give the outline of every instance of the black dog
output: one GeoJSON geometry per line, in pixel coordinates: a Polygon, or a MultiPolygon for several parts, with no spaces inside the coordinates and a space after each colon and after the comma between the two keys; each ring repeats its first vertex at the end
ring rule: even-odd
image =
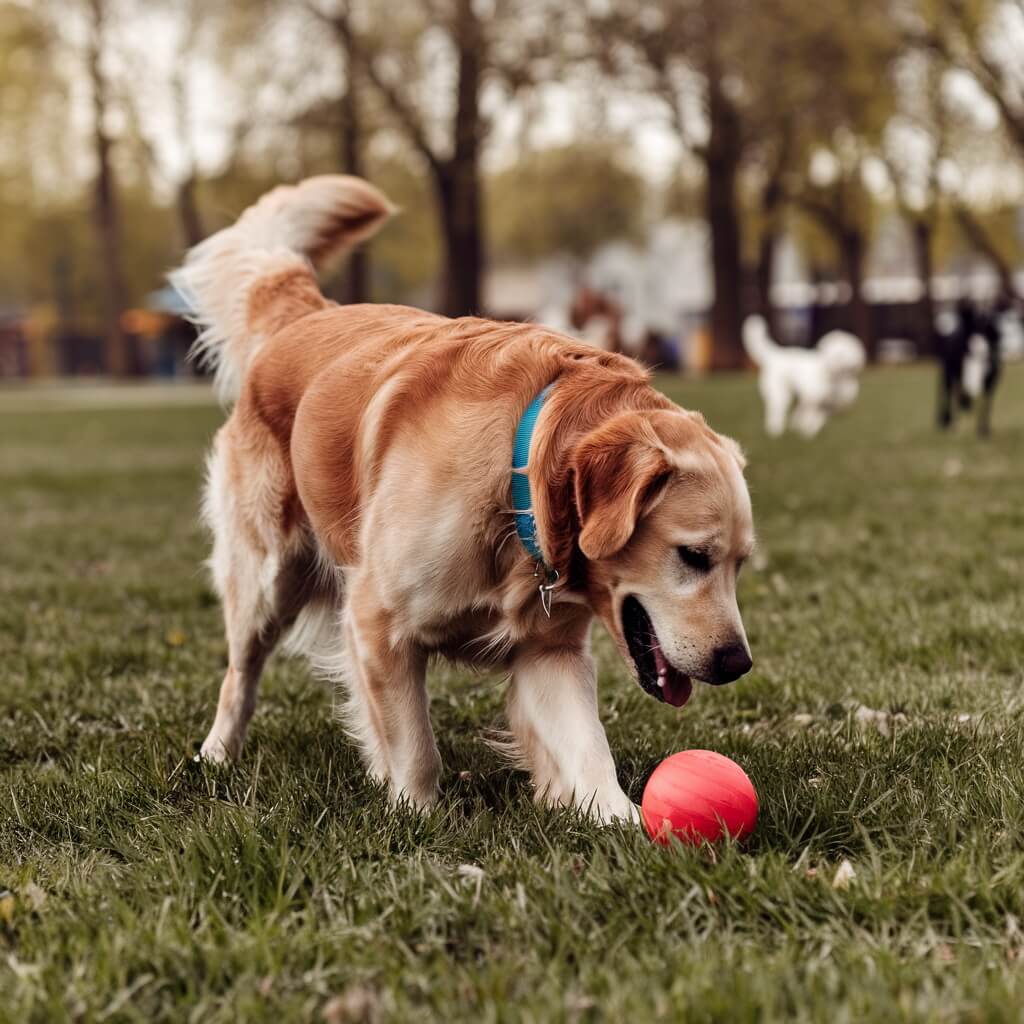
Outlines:
{"type": "Polygon", "coordinates": [[[985,315],[976,309],[966,300],[961,300],[957,306],[958,324],[952,333],[937,336],[937,347],[940,364],[940,388],[938,422],[940,429],[951,428],[957,406],[965,411],[971,408],[973,396],[965,389],[964,372],[968,357],[985,359],[985,363],[979,395],[978,430],[979,436],[989,436],[991,428],[991,407],[993,394],[1001,374],[1001,335],[997,317],[1009,307],[1004,301],[999,304],[993,314],[985,315]],[[985,353],[972,355],[972,338],[975,346],[984,345],[985,353]]]}

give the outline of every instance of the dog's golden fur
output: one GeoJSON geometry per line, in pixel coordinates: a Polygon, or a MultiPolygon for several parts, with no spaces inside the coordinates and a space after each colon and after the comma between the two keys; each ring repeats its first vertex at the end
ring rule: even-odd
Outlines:
{"type": "Polygon", "coordinates": [[[395,305],[338,306],[323,299],[309,265],[375,231],[390,213],[390,203],[363,181],[333,176],[269,194],[234,226],[195,249],[176,281],[195,303],[205,328],[202,342],[235,405],[212,450],[204,515],[214,532],[213,574],[223,600],[230,662],[204,755],[217,760],[240,752],[264,659],[284,634],[342,680],[348,695],[348,721],[373,775],[419,805],[435,799],[441,766],[428,715],[424,668],[431,653],[510,670],[509,726],[541,798],[588,807],[604,821],[637,813],[620,788],[598,715],[589,633],[594,613],[603,620],[636,673],[620,613],[626,595],[638,598],[651,622],[651,642],[676,673],[709,678],[724,674],[715,658],[746,645],[735,601],[736,573],[753,540],[739,447],[653,389],[638,364],[531,325],[443,317],[395,305]],[[555,381],[535,428],[529,467],[539,539],[548,564],[560,574],[549,617],[542,606],[534,563],[516,537],[510,497],[511,446],[517,423],[534,396],[555,381]],[[675,549],[698,543],[713,564],[703,573],[680,567],[675,549]]]}

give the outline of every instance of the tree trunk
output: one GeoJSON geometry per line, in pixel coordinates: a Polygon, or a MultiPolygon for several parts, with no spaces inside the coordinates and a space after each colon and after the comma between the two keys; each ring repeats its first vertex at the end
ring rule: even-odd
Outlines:
{"type": "MultiPolygon", "coordinates": [[[[196,195],[197,173],[195,157],[190,135],[187,77],[186,49],[183,45],[177,56],[176,69],[171,82],[171,89],[178,140],[187,160],[188,171],[180,180],[176,189],[175,202],[183,244],[186,249],[191,249],[204,239],[205,235],[196,195]]],[[[195,34],[194,29],[188,33],[188,40],[194,44],[195,34]]]]}
{"type": "Polygon", "coordinates": [[[794,116],[786,117],[779,134],[775,156],[761,191],[760,202],[761,226],[756,273],[758,311],[767,323],[771,336],[778,340],[781,335],[780,325],[772,296],[775,260],[782,231],[784,205],[786,198],[784,182],[786,171],[790,164],[795,129],[794,116]]]}
{"type": "Polygon", "coordinates": [[[470,171],[464,168],[461,177],[457,168],[448,164],[436,178],[441,228],[444,251],[444,268],[440,306],[445,315],[455,317],[481,313],[481,273],[483,248],[480,227],[480,199],[475,167],[470,171]]]}
{"type": "Polygon", "coordinates": [[[483,228],[479,173],[480,121],[479,110],[479,94],[484,42],[471,0],[457,0],[453,35],[459,50],[457,97],[452,155],[451,159],[434,166],[445,255],[441,302],[442,311],[450,317],[481,313],[481,286],[484,268],[483,228]]]}
{"type": "Polygon", "coordinates": [[[776,226],[767,224],[763,227],[760,239],[756,272],[758,299],[758,311],[768,326],[770,335],[778,341],[780,334],[778,320],[772,296],[773,270],[779,234],[776,226]]]}
{"type": "Polygon", "coordinates": [[[740,226],[737,204],[737,179],[741,157],[740,123],[738,115],[722,91],[721,83],[715,74],[709,74],[709,101],[710,135],[705,154],[706,177],[705,204],[710,234],[714,296],[710,316],[713,369],[738,369],[746,363],[741,341],[742,310],[742,260],[740,226]]]}
{"type": "Polygon", "coordinates": [[[998,277],[1003,298],[1010,299],[1018,297],[1010,265],[990,236],[983,225],[966,206],[958,203],[955,207],[955,215],[960,226],[969,243],[991,263],[998,277]]]}
{"type": "MultiPolygon", "coordinates": [[[[358,77],[355,50],[347,34],[342,39],[346,64],[346,88],[341,100],[342,122],[340,144],[342,167],[346,173],[358,176],[364,176],[361,142],[361,113],[358,95],[358,77]]],[[[369,301],[370,281],[370,257],[365,243],[350,254],[347,275],[345,301],[349,303],[362,303],[369,301]]]]}
{"type": "Polygon", "coordinates": [[[195,172],[191,172],[184,180],[179,183],[176,196],[176,204],[183,240],[185,247],[190,249],[204,240],[205,234],[195,194],[196,182],[195,172]]]}
{"type": "Polygon", "coordinates": [[[756,272],[758,299],[758,311],[767,323],[771,336],[777,340],[780,336],[779,324],[772,296],[774,265],[780,233],[780,214],[784,197],[780,173],[774,176],[766,183],[761,196],[761,213],[762,225],[756,272]]]}
{"type": "MultiPolygon", "coordinates": [[[[416,107],[403,98],[401,89],[391,86],[363,50],[360,68],[380,93],[429,169],[435,191],[437,211],[444,252],[444,262],[438,304],[441,311],[453,317],[482,312],[482,283],[484,268],[484,236],[479,163],[482,129],[479,106],[482,69],[487,66],[487,39],[474,8],[474,0],[455,0],[452,18],[446,25],[456,52],[457,78],[451,148],[444,156],[437,151],[419,117],[416,107]]],[[[337,21],[339,32],[348,32],[347,22],[337,21]]]]}
{"type": "Polygon", "coordinates": [[[862,232],[855,228],[846,228],[839,239],[844,272],[851,291],[848,307],[848,329],[858,337],[864,345],[869,359],[873,361],[876,355],[876,340],[874,335],[871,311],[863,293],[863,272],[866,246],[862,232]]]}
{"type": "Polygon", "coordinates": [[[115,376],[127,376],[131,371],[127,338],[121,324],[121,315],[125,306],[125,286],[121,263],[120,231],[115,179],[111,159],[112,141],[106,131],[107,85],[102,65],[104,26],[104,0],[91,0],[91,35],[87,56],[88,72],[92,90],[94,155],[97,163],[96,177],[93,190],[93,211],[105,288],[105,311],[108,363],[107,370],[115,376]]]}
{"type": "Polygon", "coordinates": [[[917,315],[918,323],[917,328],[919,353],[924,355],[933,353],[935,340],[935,312],[932,285],[933,268],[932,247],[933,226],[923,217],[914,217],[911,226],[912,239],[916,265],[922,288],[917,315]]]}

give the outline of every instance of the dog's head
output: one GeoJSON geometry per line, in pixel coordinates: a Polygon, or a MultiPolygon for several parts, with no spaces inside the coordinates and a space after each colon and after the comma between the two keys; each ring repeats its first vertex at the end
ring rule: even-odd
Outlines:
{"type": "Polygon", "coordinates": [[[835,330],[825,335],[818,343],[817,349],[828,371],[835,376],[859,374],[865,366],[866,358],[864,346],[857,337],[845,331],[835,330]]]}
{"type": "Polygon", "coordinates": [[[827,334],[819,341],[817,349],[828,376],[829,393],[826,404],[833,410],[843,411],[853,405],[859,395],[859,376],[867,362],[863,344],[854,336],[845,331],[835,330],[827,334]]]}
{"type": "Polygon", "coordinates": [[[690,697],[692,677],[714,684],[729,683],[750,670],[752,661],[736,598],[737,576],[754,542],[750,500],[742,473],[745,460],[734,441],[714,433],[698,414],[663,410],[620,413],[583,437],[572,454],[576,505],[579,522],[578,549],[587,560],[590,601],[612,634],[641,687],[652,696],[678,706],[690,697]]]}

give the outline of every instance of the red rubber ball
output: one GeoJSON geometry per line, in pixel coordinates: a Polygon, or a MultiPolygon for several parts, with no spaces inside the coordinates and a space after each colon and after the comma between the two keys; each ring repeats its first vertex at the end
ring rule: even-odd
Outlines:
{"type": "Polygon", "coordinates": [[[705,840],[712,842],[719,840],[727,833],[738,840],[754,831],[758,815],[758,798],[750,779],[739,765],[725,756],[706,750],[690,750],[677,753],[667,758],[655,769],[644,790],[641,809],[647,832],[656,842],[667,843],[672,833],[686,843],[698,844],[705,840]]]}

